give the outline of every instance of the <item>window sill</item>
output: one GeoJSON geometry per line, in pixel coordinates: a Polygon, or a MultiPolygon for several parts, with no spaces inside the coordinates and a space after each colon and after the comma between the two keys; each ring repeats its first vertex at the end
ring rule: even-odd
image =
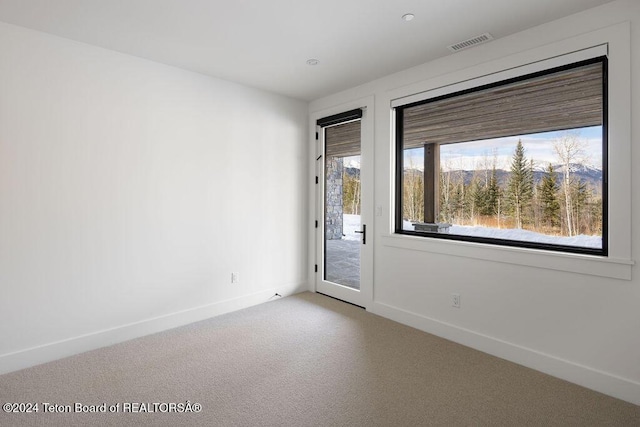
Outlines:
{"type": "Polygon", "coordinates": [[[631,280],[631,270],[635,262],[631,260],[580,254],[562,253],[535,249],[500,246],[480,243],[437,239],[427,237],[394,234],[382,236],[382,245],[390,247],[448,255],[511,264],[555,270],[623,280],[631,280]]]}

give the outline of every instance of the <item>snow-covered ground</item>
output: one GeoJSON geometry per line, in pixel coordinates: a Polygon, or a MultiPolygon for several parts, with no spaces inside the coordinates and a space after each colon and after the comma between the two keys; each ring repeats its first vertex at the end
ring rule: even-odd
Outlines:
{"type": "MultiPolygon", "coordinates": [[[[501,229],[478,226],[466,226],[452,225],[449,230],[449,234],[461,235],[466,236],[482,237],[520,241],[562,245],[592,248],[602,248],[602,240],[601,236],[594,236],[582,235],[570,237],[562,236],[553,236],[522,229],[501,229]]],[[[403,221],[403,230],[414,230],[413,225],[407,221],[403,221]]]]}
{"type": "Polygon", "coordinates": [[[352,215],[345,214],[343,217],[343,233],[344,235],[343,240],[353,240],[357,241],[361,240],[361,234],[354,233],[357,230],[361,230],[361,219],[360,215],[352,215]]]}
{"type": "MultiPolygon", "coordinates": [[[[602,248],[602,238],[599,236],[593,236],[581,235],[572,237],[560,236],[552,236],[521,229],[501,229],[477,226],[466,226],[452,225],[449,230],[449,234],[511,240],[582,247],[591,248],[602,248]]],[[[362,238],[360,234],[355,233],[356,230],[361,230],[361,219],[360,215],[343,215],[343,240],[353,240],[358,241],[362,238]]],[[[403,229],[413,231],[414,227],[409,221],[403,221],[403,229]]]]}

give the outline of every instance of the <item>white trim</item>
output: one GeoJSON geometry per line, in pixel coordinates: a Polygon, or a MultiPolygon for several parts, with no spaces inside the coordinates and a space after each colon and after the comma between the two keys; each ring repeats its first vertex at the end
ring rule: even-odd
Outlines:
{"type": "Polygon", "coordinates": [[[140,337],[185,325],[266,302],[278,291],[274,288],[248,295],[169,314],[125,325],[67,339],[6,354],[0,355],[0,374],[7,373],[92,350],[108,346],[140,337]]]}
{"type": "Polygon", "coordinates": [[[568,381],[599,392],[627,401],[636,405],[640,405],[640,383],[628,380],[612,374],[581,365],[525,347],[517,345],[463,328],[454,325],[378,302],[374,302],[368,311],[437,336],[450,340],[475,349],[568,381]]]}
{"type": "Polygon", "coordinates": [[[625,280],[631,280],[632,267],[635,263],[630,260],[543,250],[454,240],[436,239],[427,239],[423,237],[395,234],[391,235],[384,235],[381,239],[384,246],[410,250],[428,252],[475,259],[540,268],[625,280]]]}

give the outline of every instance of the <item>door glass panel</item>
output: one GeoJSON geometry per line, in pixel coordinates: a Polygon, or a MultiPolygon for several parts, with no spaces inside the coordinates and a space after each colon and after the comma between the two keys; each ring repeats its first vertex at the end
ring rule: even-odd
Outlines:
{"type": "Polygon", "coordinates": [[[360,120],[325,128],[324,178],[325,176],[324,217],[324,280],[355,289],[360,289],[360,249],[363,237],[361,221],[360,146],[360,120]]]}

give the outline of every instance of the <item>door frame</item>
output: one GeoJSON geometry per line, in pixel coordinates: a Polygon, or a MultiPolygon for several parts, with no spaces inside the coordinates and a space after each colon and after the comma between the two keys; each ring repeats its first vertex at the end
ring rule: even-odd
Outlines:
{"type": "Polygon", "coordinates": [[[324,241],[323,237],[324,169],[324,157],[322,141],[320,137],[316,140],[316,132],[320,132],[317,126],[318,119],[358,108],[363,108],[363,114],[361,120],[361,223],[367,225],[366,244],[360,246],[361,250],[360,269],[360,291],[338,285],[326,287],[327,281],[322,288],[322,293],[365,308],[370,308],[373,300],[373,284],[374,274],[373,267],[375,235],[374,210],[374,98],[371,96],[322,110],[310,114],[311,145],[310,154],[310,167],[311,183],[310,200],[311,223],[310,244],[311,274],[309,288],[312,292],[318,292],[318,285],[323,279],[323,249],[324,241]],[[316,175],[319,179],[316,185],[316,175]]]}

